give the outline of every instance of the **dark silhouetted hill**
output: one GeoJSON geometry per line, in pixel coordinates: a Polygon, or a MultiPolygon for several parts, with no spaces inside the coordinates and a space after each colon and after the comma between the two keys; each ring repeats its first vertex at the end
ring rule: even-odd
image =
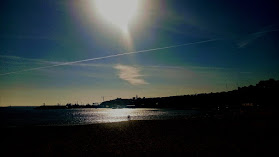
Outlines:
{"type": "Polygon", "coordinates": [[[140,108],[167,108],[188,109],[211,110],[239,110],[240,108],[245,109],[278,109],[279,89],[279,80],[270,79],[265,81],[261,81],[255,85],[240,87],[235,90],[226,92],[210,93],[196,94],[192,95],[172,96],[166,97],[144,98],[146,97],[141,98],[135,97],[131,99],[124,99],[118,98],[113,100],[107,101],[102,102],[100,105],[95,103],[86,105],[72,104],[69,103],[65,106],[58,105],[56,106],[48,106],[44,105],[36,108],[37,109],[60,109],[83,108],[123,108],[127,107],[140,108]]]}

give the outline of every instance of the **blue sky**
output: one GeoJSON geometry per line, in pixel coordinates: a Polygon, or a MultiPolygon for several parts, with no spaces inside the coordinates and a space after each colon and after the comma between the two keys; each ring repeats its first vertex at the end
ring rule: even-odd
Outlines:
{"type": "Polygon", "coordinates": [[[138,7],[137,14],[130,22],[127,35],[104,19],[97,13],[93,0],[76,1],[72,0],[31,0],[27,1],[5,0],[0,2],[0,88],[1,106],[12,105],[33,105],[65,103],[78,101],[85,103],[100,102],[103,95],[106,100],[117,98],[130,98],[137,95],[141,97],[154,97],[225,91],[235,89],[239,86],[254,84],[261,80],[272,78],[278,79],[279,40],[278,5],[272,0],[259,1],[239,0],[230,1],[212,0],[187,0],[183,1],[175,0],[141,0],[138,7]],[[65,63],[79,61],[73,64],[57,66],[65,63]],[[162,48],[181,44],[186,44],[178,47],[162,48]],[[149,50],[144,53],[140,50],[149,50]],[[81,62],[89,59],[93,60],[81,62]],[[129,54],[129,52],[138,52],[129,54]]]}

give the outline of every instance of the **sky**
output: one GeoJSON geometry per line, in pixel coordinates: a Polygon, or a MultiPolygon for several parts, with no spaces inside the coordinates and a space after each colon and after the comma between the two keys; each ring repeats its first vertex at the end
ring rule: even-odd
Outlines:
{"type": "Polygon", "coordinates": [[[243,86],[254,85],[261,80],[266,80],[270,78],[279,79],[279,23],[278,19],[279,7],[275,0],[158,0],[139,0],[136,7],[122,0],[116,2],[112,5],[106,4],[102,7],[93,0],[30,0],[26,1],[16,0],[1,0],[0,5],[0,106],[38,106],[44,103],[48,105],[75,103],[85,104],[118,98],[147,97],[159,97],[203,93],[217,92],[233,90],[243,86]]]}

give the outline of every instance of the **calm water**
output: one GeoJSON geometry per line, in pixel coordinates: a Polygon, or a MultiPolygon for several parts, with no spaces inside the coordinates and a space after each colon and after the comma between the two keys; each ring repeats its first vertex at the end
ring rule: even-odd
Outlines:
{"type": "Polygon", "coordinates": [[[127,116],[130,115],[132,120],[155,120],[178,119],[184,119],[191,115],[197,114],[199,111],[189,110],[181,110],[149,108],[150,109],[68,109],[46,110],[36,110],[31,107],[10,107],[6,108],[0,108],[0,121],[1,127],[27,126],[38,125],[80,125],[84,124],[105,123],[124,121],[128,120],[127,116]]]}

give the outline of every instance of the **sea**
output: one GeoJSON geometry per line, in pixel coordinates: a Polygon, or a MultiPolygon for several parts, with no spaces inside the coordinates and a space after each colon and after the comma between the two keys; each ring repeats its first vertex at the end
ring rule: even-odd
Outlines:
{"type": "Polygon", "coordinates": [[[181,119],[186,119],[192,116],[199,114],[200,112],[196,110],[185,110],[171,109],[149,108],[125,108],[121,109],[101,108],[90,108],[68,109],[51,109],[43,110],[33,109],[36,107],[0,107],[0,127],[13,127],[36,126],[50,126],[73,125],[83,125],[101,123],[108,123],[125,121],[134,120],[158,120],[181,119]]]}

